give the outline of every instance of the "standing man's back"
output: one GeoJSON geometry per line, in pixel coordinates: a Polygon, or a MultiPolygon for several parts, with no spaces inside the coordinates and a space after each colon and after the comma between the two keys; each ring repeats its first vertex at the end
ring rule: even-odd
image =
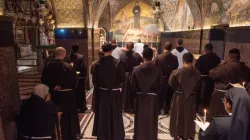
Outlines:
{"type": "Polygon", "coordinates": [[[178,58],[179,66],[179,68],[182,68],[183,66],[182,58],[185,53],[189,53],[188,52],[183,46],[183,42],[184,43],[182,39],[179,39],[178,41],[178,45],[175,49],[170,52],[178,58]]]}
{"type": "Polygon", "coordinates": [[[144,45],[141,41],[141,38],[140,40],[139,38],[137,43],[135,43],[134,47],[134,51],[138,53],[142,56],[142,53],[144,49],[144,45]]]}
{"type": "Polygon", "coordinates": [[[225,115],[226,113],[223,106],[221,105],[220,104],[221,100],[219,99],[223,98],[225,93],[232,87],[230,83],[236,84],[234,83],[242,83],[248,81],[249,69],[244,63],[240,62],[240,52],[237,48],[229,50],[229,54],[230,60],[225,62],[214,68],[210,71],[209,76],[214,80],[215,84],[215,88],[211,98],[211,100],[208,115],[208,119],[211,119],[213,116],[218,115],[225,115]]]}
{"type": "Polygon", "coordinates": [[[77,111],[76,99],[74,91],[77,81],[77,76],[76,72],[71,65],[63,61],[65,59],[66,55],[66,50],[62,47],[57,47],[56,50],[56,58],[50,60],[44,68],[43,71],[41,79],[42,83],[46,85],[50,88],[51,98],[52,102],[59,107],[59,108],[62,113],[61,119],[62,135],[63,139],[66,140],[76,139],[78,135],[80,138],[80,128],[79,119],[77,111]]]}
{"type": "Polygon", "coordinates": [[[205,47],[205,55],[200,56],[196,63],[196,69],[200,71],[201,75],[201,84],[200,91],[198,95],[198,102],[197,100],[199,107],[199,113],[203,112],[203,110],[208,108],[210,103],[211,96],[214,90],[214,84],[213,80],[209,77],[209,71],[215,67],[220,64],[221,60],[220,59],[213,51],[213,45],[211,44],[207,44],[205,47]]]}
{"type": "Polygon", "coordinates": [[[170,135],[176,139],[182,138],[183,139],[194,139],[195,133],[195,125],[194,121],[196,117],[196,92],[200,79],[200,73],[192,66],[193,60],[193,55],[190,53],[186,53],[183,57],[183,61],[184,67],[176,70],[172,73],[169,79],[169,85],[173,87],[175,91],[174,95],[173,96],[171,107],[170,120],[170,135]]]}
{"type": "Polygon", "coordinates": [[[97,136],[97,140],[124,140],[125,135],[123,122],[122,111],[122,104],[121,85],[123,82],[125,77],[124,68],[120,60],[116,59],[111,56],[112,50],[112,44],[105,44],[101,47],[104,53],[104,56],[94,63],[93,68],[93,78],[92,78],[95,89],[95,115],[93,131],[93,136],[97,136]]]}
{"type": "Polygon", "coordinates": [[[170,74],[171,76],[172,71],[178,68],[178,66],[179,66],[177,57],[175,56],[170,52],[172,48],[172,44],[168,42],[167,41],[164,45],[164,53],[163,53],[159,55],[154,59],[154,63],[162,72],[164,80],[163,81],[163,86],[160,92],[159,105],[159,110],[165,109],[163,110],[167,113],[168,113],[170,108],[170,103],[173,93],[172,88],[168,85],[168,81],[170,74]]]}
{"type": "Polygon", "coordinates": [[[127,51],[122,54],[120,60],[123,62],[125,70],[126,76],[123,86],[122,91],[123,89],[123,107],[125,111],[129,113],[133,113],[134,109],[134,93],[132,93],[131,88],[130,81],[132,72],[134,67],[140,65],[143,61],[142,57],[137,53],[133,51],[134,45],[132,42],[128,42],[130,43],[127,43],[127,51]]]}
{"type": "Polygon", "coordinates": [[[80,113],[85,113],[83,112],[87,111],[86,101],[85,86],[86,88],[87,72],[88,70],[86,65],[85,62],[84,57],[83,55],[78,53],[79,47],[78,45],[73,45],[72,48],[72,53],[70,55],[70,61],[73,65],[73,67],[78,73],[78,80],[77,85],[75,89],[76,98],[77,104],[77,108],[78,108],[80,113]]]}
{"type": "Polygon", "coordinates": [[[134,140],[157,140],[158,138],[158,95],[160,88],[162,84],[162,77],[161,72],[152,62],[153,54],[153,50],[150,48],[145,48],[143,52],[143,56],[144,62],[142,65],[135,67],[133,71],[131,84],[132,88],[135,92],[136,101],[135,106],[135,119],[134,123],[135,131],[134,140]]]}
{"type": "Polygon", "coordinates": [[[121,59],[120,58],[123,52],[121,48],[121,47],[118,46],[116,41],[115,40],[111,40],[113,41],[111,42],[113,47],[113,50],[111,55],[115,58],[117,59],[121,59]]]}

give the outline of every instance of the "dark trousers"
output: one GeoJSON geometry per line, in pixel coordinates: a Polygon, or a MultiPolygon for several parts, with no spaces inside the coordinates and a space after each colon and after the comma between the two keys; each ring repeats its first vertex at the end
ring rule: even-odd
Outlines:
{"type": "Polygon", "coordinates": [[[80,111],[80,113],[85,113],[83,112],[87,111],[86,101],[86,97],[85,88],[86,82],[84,78],[78,80],[78,84],[75,90],[76,101],[77,105],[77,109],[81,110],[80,111]]]}
{"type": "Polygon", "coordinates": [[[164,78],[164,87],[163,85],[160,91],[159,98],[158,96],[159,100],[159,110],[165,109],[163,110],[167,113],[168,113],[170,109],[170,104],[172,103],[170,103],[174,92],[172,87],[168,85],[168,79],[166,78],[164,78]]]}
{"type": "Polygon", "coordinates": [[[65,140],[76,140],[77,134],[80,134],[80,126],[78,114],[77,110],[76,99],[74,91],[68,91],[60,92],[54,91],[52,95],[52,103],[54,99],[58,104],[60,112],[62,112],[61,121],[62,139],[65,140]]]}
{"type": "Polygon", "coordinates": [[[21,137],[19,140],[52,140],[52,138],[42,139],[38,139],[26,138],[21,137]]]}

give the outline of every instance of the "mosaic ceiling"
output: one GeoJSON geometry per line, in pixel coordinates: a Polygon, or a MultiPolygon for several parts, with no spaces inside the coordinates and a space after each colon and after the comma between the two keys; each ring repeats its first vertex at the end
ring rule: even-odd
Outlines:
{"type": "MultiPolygon", "coordinates": [[[[108,20],[112,20],[121,9],[131,2],[136,0],[45,0],[47,5],[53,12],[56,17],[57,22],[58,26],[74,26],[83,27],[85,22],[87,22],[88,27],[98,27],[100,18],[101,18],[103,13],[108,13],[104,12],[106,7],[110,15],[108,20]]],[[[185,0],[185,1],[189,8],[193,19],[194,25],[196,28],[205,27],[209,27],[214,24],[229,24],[232,26],[242,26],[250,24],[248,21],[250,21],[248,18],[250,5],[250,0],[185,0]]],[[[161,3],[161,8],[164,12],[163,17],[164,24],[170,29],[174,28],[173,27],[174,21],[176,14],[177,4],[179,0],[159,0],[161,3]]],[[[151,5],[153,0],[137,0],[143,2],[151,5]]],[[[4,0],[0,0],[0,10],[4,8],[4,0]]],[[[104,19],[102,17],[102,22],[104,19]]]]}

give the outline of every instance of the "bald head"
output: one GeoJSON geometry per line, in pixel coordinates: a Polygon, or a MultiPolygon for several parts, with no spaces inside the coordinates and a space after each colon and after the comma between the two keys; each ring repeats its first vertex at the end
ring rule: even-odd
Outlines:
{"type": "Polygon", "coordinates": [[[66,56],[66,52],[65,48],[61,47],[57,47],[56,50],[55,55],[57,59],[63,60],[66,56]]]}
{"type": "Polygon", "coordinates": [[[39,84],[37,85],[36,85],[34,89],[33,94],[38,96],[42,98],[43,99],[45,99],[49,92],[49,87],[43,84],[39,84]]]}
{"type": "Polygon", "coordinates": [[[133,50],[134,46],[133,42],[129,42],[125,45],[127,45],[127,50],[129,50],[129,51],[133,50]]]}

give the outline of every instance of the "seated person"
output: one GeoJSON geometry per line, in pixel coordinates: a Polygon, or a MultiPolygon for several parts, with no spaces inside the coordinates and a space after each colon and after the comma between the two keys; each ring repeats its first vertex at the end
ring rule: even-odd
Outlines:
{"type": "Polygon", "coordinates": [[[49,89],[46,85],[40,84],[34,88],[34,91],[30,98],[23,102],[22,107],[21,105],[20,113],[18,117],[18,127],[21,139],[22,140],[42,139],[46,139],[47,140],[52,139],[53,133],[54,135],[55,126],[57,122],[57,108],[50,101],[46,101],[47,96],[49,91],[49,89]]]}
{"type": "Polygon", "coordinates": [[[245,87],[247,92],[248,92],[248,93],[250,97],[250,82],[246,83],[245,87]]]}
{"type": "Polygon", "coordinates": [[[214,117],[212,121],[211,121],[209,126],[205,131],[200,134],[199,139],[200,140],[227,140],[228,131],[229,131],[231,124],[232,107],[233,103],[233,96],[231,92],[227,92],[225,95],[224,99],[222,99],[224,104],[225,109],[228,113],[230,115],[224,116],[218,116],[214,117]]]}
{"type": "Polygon", "coordinates": [[[245,89],[241,88],[233,88],[228,92],[231,92],[233,95],[233,105],[231,126],[232,126],[229,131],[227,140],[249,140],[250,136],[250,97],[245,89]]]}

